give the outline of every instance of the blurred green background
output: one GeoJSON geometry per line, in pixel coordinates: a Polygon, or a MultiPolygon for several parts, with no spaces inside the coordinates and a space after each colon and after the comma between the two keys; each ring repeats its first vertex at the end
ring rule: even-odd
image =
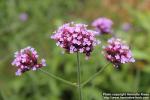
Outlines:
{"type": "MultiPolygon", "coordinates": [[[[47,67],[42,68],[63,78],[75,83],[76,81],[76,55],[62,54],[62,49],[56,46],[54,41],[49,38],[58,27],[64,23],[72,21],[85,23],[90,26],[92,21],[97,18],[103,16],[112,19],[114,23],[113,27],[116,35],[127,41],[131,48],[133,52],[136,62],[133,64],[126,64],[122,65],[120,70],[114,69],[115,68],[111,65],[106,69],[97,77],[91,82],[85,86],[83,90],[84,100],[102,100],[102,92],[150,92],[150,77],[149,79],[150,71],[150,4],[150,0],[42,0],[0,0],[0,100],[78,100],[77,90],[75,88],[59,82],[54,79],[50,78],[42,73],[38,71],[30,71],[25,73],[19,77],[15,76],[15,67],[11,66],[11,63],[13,59],[14,53],[16,51],[27,46],[31,46],[35,48],[38,52],[41,58],[45,58],[47,61],[47,67]],[[125,30],[126,23],[131,25],[129,30],[125,30]]],[[[106,64],[107,62],[101,53],[102,48],[100,46],[96,47],[91,56],[90,60],[85,60],[84,55],[80,55],[81,59],[82,73],[82,81],[84,81],[92,75],[100,68],[106,64]]],[[[106,44],[106,39],[110,38],[110,36],[102,36],[97,38],[102,39],[102,43],[106,44]]]]}

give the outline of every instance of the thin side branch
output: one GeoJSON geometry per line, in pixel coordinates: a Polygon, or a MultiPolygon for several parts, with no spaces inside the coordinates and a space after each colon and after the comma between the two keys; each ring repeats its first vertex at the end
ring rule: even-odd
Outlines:
{"type": "Polygon", "coordinates": [[[39,69],[39,70],[50,77],[62,82],[69,85],[77,87],[77,85],[76,84],[66,80],[54,75],[55,74],[53,74],[41,69],[39,69]]]}
{"type": "Polygon", "coordinates": [[[96,73],[93,75],[91,77],[81,84],[82,88],[84,86],[91,81],[101,73],[110,63],[107,64],[101,69],[96,73]]]}

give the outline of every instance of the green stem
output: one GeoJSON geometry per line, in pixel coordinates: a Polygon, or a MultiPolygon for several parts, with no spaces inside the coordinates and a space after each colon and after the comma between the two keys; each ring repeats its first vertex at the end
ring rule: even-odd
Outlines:
{"type": "Polygon", "coordinates": [[[135,87],[135,91],[137,92],[139,87],[140,79],[140,69],[136,69],[136,73],[135,84],[134,83],[135,87]]]}
{"type": "Polygon", "coordinates": [[[77,51],[77,76],[78,90],[79,96],[79,100],[82,100],[82,93],[81,80],[81,76],[80,63],[79,53],[77,51]]]}
{"type": "Polygon", "coordinates": [[[44,70],[40,69],[39,70],[45,74],[46,74],[50,77],[60,81],[64,83],[69,85],[77,87],[76,86],[76,84],[73,84],[73,83],[63,79],[48,72],[44,70]]]}
{"type": "Polygon", "coordinates": [[[2,95],[3,100],[8,100],[8,99],[3,90],[0,91],[1,93],[1,97],[2,95]]]}
{"type": "Polygon", "coordinates": [[[110,63],[107,64],[101,69],[96,73],[90,77],[90,78],[81,84],[82,87],[87,84],[87,83],[91,81],[101,73],[110,63]]]}

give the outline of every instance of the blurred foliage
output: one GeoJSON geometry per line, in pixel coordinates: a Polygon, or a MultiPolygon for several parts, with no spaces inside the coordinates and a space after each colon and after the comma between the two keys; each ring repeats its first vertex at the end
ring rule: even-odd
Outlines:
{"type": "MultiPolygon", "coordinates": [[[[133,64],[128,64],[122,65],[120,70],[116,70],[113,66],[109,66],[104,72],[87,85],[83,90],[84,96],[84,100],[102,100],[101,92],[150,92],[150,85],[149,87],[150,80],[148,76],[150,75],[150,56],[149,58],[150,50],[150,23],[149,0],[42,0],[0,0],[0,68],[0,100],[77,100],[76,88],[68,86],[48,77],[42,73],[38,71],[34,72],[32,71],[25,73],[20,77],[14,76],[15,68],[10,65],[13,59],[13,53],[16,51],[29,45],[35,48],[38,52],[40,56],[46,58],[48,66],[43,69],[62,77],[75,83],[76,81],[76,55],[62,54],[62,50],[56,46],[54,41],[49,38],[53,31],[57,29],[57,27],[66,22],[74,21],[77,22],[83,22],[90,25],[92,21],[96,18],[101,16],[105,16],[112,19],[114,23],[115,34],[120,37],[127,41],[133,51],[134,56],[137,62],[133,64]],[[121,28],[123,22],[128,22],[132,24],[131,29],[127,32],[123,31],[122,26],[121,28]],[[22,21],[19,16],[23,13],[27,13],[28,17],[26,21],[22,21]]],[[[84,81],[93,74],[100,68],[106,64],[107,62],[101,53],[102,48],[99,45],[94,51],[91,56],[90,60],[85,60],[84,55],[81,54],[82,77],[82,81],[84,81]]],[[[109,36],[103,36],[98,38],[105,44],[109,36]]]]}

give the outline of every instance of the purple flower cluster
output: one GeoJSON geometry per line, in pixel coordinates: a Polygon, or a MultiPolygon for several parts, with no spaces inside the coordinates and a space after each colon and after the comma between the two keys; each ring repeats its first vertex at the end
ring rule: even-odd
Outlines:
{"type": "Polygon", "coordinates": [[[12,63],[13,67],[15,65],[17,68],[16,75],[19,76],[23,73],[30,70],[37,70],[37,69],[42,67],[45,66],[46,66],[46,62],[45,59],[41,59],[41,63],[38,62],[38,55],[35,49],[31,47],[29,47],[25,48],[20,50],[21,51],[15,52],[15,56],[14,56],[15,58],[13,62],[12,63]]]}
{"type": "Polygon", "coordinates": [[[121,39],[116,38],[112,38],[108,40],[108,46],[104,47],[105,52],[105,56],[107,60],[111,62],[117,67],[122,63],[135,62],[134,57],[133,59],[132,54],[128,46],[122,41],[121,40],[121,39]]]}
{"type": "Polygon", "coordinates": [[[23,22],[27,21],[28,19],[28,14],[26,13],[22,13],[19,15],[19,19],[23,22]]]}
{"type": "MultiPolygon", "coordinates": [[[[94,26],[99,33],[100,34],[111,34],[112,32],[112,27],[113,23],[110,19],[102,17],[103,18],[99,18],[95,20],[92,24],[92,26],[94,26]]],[[[97,35],[98,35],[98,34],[97,33],[97,35]]]]}
{"type": "Polygon", "coordinates": [[[71,53],[77,52],[84,53],[85,53],[87,57],[91,55],[90,54],[92,51],[94,46],[95,46],[101,42],[97,40],[96,39],[94,35],[97,33],[95,31],[89,30],[87,29],[87,25],[83,24],[76,24],[72,22],[73,23],[68,23],[63,25],[60,27],[59,28],[56,32],[54,32],[55,34],[51,36],[51,38],[57,41],[56,45],[62,47],[60,48],[64,48],[66,52],[71,53]]]}
{"type": "Polygon", "coordinates": [[[132,25],[130,23],[126,22],[127,23],[123,23],[122,26],[123,31],[128,32],[132,27],[132,25]]]}

